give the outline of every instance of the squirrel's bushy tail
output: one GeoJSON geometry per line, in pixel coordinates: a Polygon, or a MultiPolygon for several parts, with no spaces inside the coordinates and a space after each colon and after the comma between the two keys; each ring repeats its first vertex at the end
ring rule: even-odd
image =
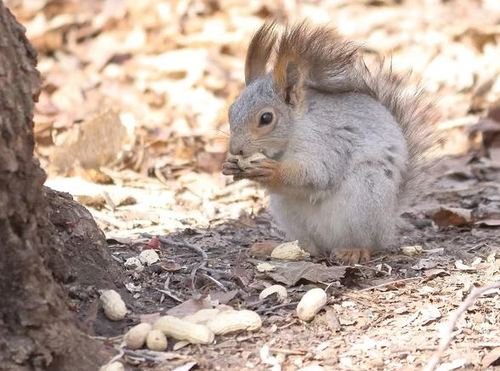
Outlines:
{"type": "Polygon", "coordinates": [[[403,180],[402,190],[405,195],[411,194],[420,189],[427,177],[422,176],[433,164],[432,156],[438,145],[439,139],[436,133],[435,123],[438,119],[437,111],[421,86],[409,84],[410,74],[402,75],[392,72],[392,64],[382,61],[375,68],[369,69],[361,59],[357,67],[362,85],[361,92],[368,94],[377,100],[389,110],[401,128],[407,143],[409,156],[408,170],[403,180]]]}

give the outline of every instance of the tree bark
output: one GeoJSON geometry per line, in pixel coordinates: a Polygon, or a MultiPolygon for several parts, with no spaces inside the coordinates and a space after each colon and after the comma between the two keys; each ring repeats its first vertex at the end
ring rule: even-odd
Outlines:
{"type": "Polygon", "coordinates": [[[107,356],[99,343],[93,340],[77,327],[76,317],[69,309],[66,289],[61,283],[75,281],[81,275],[80,284],[89,284],[85,273],[109,286],[118,276],[108,277],[106,271],[113,263],[105,247],[105,240],[87,211],[75,203],[43,188],[45,175],[33,157],[34,142],[33,135],[33,102],[39,93],[40,77],[36,69],[36,53],[26,39],[24,29],[0,0],[0,370],[95,370],[106,361],[107,356]],[[67,224],[59,211],[68,208],[63,215],[73,215],[67,224]],[[91,246],[87,249],[83,248],[90,235],[91,246]],[[50,221],[51,216],[58,219],[55,224],[50,221]],[[73,250],[68,250],[66,244],[73,246],[73,250]],[[69,228],[73,228],[70,233],[65,233],[69,228]]]}

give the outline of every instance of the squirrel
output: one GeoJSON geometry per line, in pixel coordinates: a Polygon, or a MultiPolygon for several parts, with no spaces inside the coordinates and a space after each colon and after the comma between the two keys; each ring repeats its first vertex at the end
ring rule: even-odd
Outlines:
{"type": "Polygon", "coordinates": [[[245,88],[229,108],[230,141],[229,146],[230,157],[223,163],[222,174],[233,176],[235,180],[250,179],[263,185],[269,193],[271,214],[290,239],[297,240],[312,256],[334,257],[348,265],[368,262],[372,252],[389,247],[394,243],[397,221],[403,204],[418,187],[428,163],[428,153],[436,144],[431,125],[438,119],[431,103],[419,88],[409,89],[408,76],[399,76],[383,61],[375,68],[367,68],[357,45],[342,38],[334,29],[325,25],[313,26],[306,21],[279,29],[278,23],[265,22],[250,40],[245,63],[245,88]],[[238,157],[247,158],[258,153],[262,155],[244,167],[238,166],[238,157]],[[266,69],[272,58],[272,69],[266,69]]]}

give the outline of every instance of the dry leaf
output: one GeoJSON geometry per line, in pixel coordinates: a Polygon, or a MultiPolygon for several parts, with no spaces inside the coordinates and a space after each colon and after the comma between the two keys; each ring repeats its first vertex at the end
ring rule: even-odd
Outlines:
{"type": "Polygon", "coordinates": [[[456,261],[455,262],[455,266],[458,270],[465,271],[476,271],[476,268],[472,267],[473,266],[469,266],[465,264],[464,264],[462,260],[458,260],[456,261]]]}
{"type": "Polygon", "coordinates": [[[482,227],[500,227],[500,219],[483,219],[485,220],[480,220],[474,223],[476,225],[482,227]]]}
{"type": "Polygon", "coordinates": [[[341,326],[340,321],[334,309],[332,308],[327,307],[325,310],[325,314],[324,318],[326,321],[328,327],[332,332],[336,332],[340,330],[341,326]]]}
{"type": "Polygon", "coordinates": [[[81,204],[88,207],[91,207],[97,210],[101,210],[106,204],[106,199],[101,195],[90,196],[86,195],[80,195],[82,196],[77,196],[77,201],[81,204]]]}
{"type": "Polygon", "coordinates": [[[177,272],[181,270],[182,268],[182,266],[178,263],[174,261],[168,260],[170,261],[162,261],[160,264],[160,265],[164,271],[169,272],[177,272]]]}
{"type": "Polygon", "coordinates": [[[239,291],[237,290],[232,290],[226,292],[220,291],[212,293],[209,295],[211,302],[216,302],[219,304],[227,304],[237,296],[239,291]]]}
{"type": "Polygon", "coordinates": [[[265,274],[274,280],[274,281],[282,283],[288,286],[292,286],[296,284],[302,279],[313,283],[324,282],[334,282],[343,278],[346,272],[346,267],[335,266],[329,267],[319,264],[308,262],[289,262],[285,263],[281,262],[276,262],[274,271],[268,272],[265,274]]]}
{"type": "Polygon", "coordinates": [[[411,267],[412,269],[419,270],[426,270],[435,268],[439,263],[437,260],[431,259],[420,259],[416,264],[411,267]]]}
{"type": "Polygon", "coordinates": [[[255,257],[269,257],[274,249],[274,248],[280,244],[280,242],[272,240],[268,240],[264,241],[255,243],[250,247],[249,251],[249,255],[255,257]]]}
{"type": "Polygon", "coordinates": [[[429,279],[440,276],[451,275],[446,270],[437,268],[433,268],[435,269],[429,269],[424,271],[423,273],[424,277],[428,278],[429,279]]]}
{"type": "Polygon", "coordinates": [[[262,273],[265,272],[269,272],[274,270],[275,269],[274,265],[273,265],[269,263],[258,263],[256,267],[257,271],[262,273]]]}
{"type": "Polygon", "coordinates": [[[193,362],[189,362],[181,366],[177,367],[171,371],[188,371],[192,369],[193,367],[197,365],[197,362],[195,361],[191,361],[193,362]]]}
{"type": "Polygon", "coordinates": [[[432,220],[440,227],[454,226],[460,226],[469,225],[472,219],[472,214],[471,210],[459,208],[454,208],[442,207],[431,216],[432,220]]]}
{"type": "Polygon", "coordinates": [[[101,166],[109,164],[117,159],[118,154],[120,153],[127,139],[125,127],[121,123],[118,114],[112,110],[104,110],[103,112],[95,115],[69,131],[60,140],[61,143],[53,147],[50,165],[59,172],[68,172],[76,165],[86,169],[97,169],[101,166]]]}
{"type": "Polygon", "coordinates": [[[202,309],[214,308],[211,302],[208,298],[204,298],[200,299],[190,299],[168,310],[166,314],[180,318],[184,317],[188,315],[193,314],[202,309]]]}
{"type": "Polygon", "coordinates": [[[482,360],[481,364],[483,368],[487,368],[491,366],[500,366],[500,347],[498,347],[493,349],[484,356],[482,360]]]}
{"type": "Polygon", "coordinates": [[[426,304],[420,311],[419,321],[418,321],[420,325],[426,325],[440,318],[441,318],[441,313],[439,309],[435,306],[430,304],[426,304]]]}

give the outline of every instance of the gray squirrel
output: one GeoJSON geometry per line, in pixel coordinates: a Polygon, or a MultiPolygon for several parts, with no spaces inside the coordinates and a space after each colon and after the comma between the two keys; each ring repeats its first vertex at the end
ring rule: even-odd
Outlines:
{"type": "Polygon", "coordinates": [[[403,204],[413,190],[418,189],[419,180],[427,163],[426,156],[435,144],[431,123],[437,120],[432,106],[419,89],[409,89],[406,77],[396,76],[384,62],[371,71],[365,64],[356,45],[341,38],[334,29],[324,26],[314,26],[304,22],[281,28],[274,22],[267,22],[256,32],[249,45],[245,66],[246,87],[229,109],[230,135],[229,150],[232,156],[223,164],[223,174],[234,176],[235,180],[250,179],[261,183],[269,192],[271,213],[290,239],[299,240],[301,246],[313,255],[327,257],[333,254],[346,265],[369,261],[371,252],[391,246],[394,240],[397,220],[403,204]],[[247,158],[257,153],[262,154],[243,168],[237,158],[247,158]],[[273,64],[269,72],[267,64],[273,64]]]}

